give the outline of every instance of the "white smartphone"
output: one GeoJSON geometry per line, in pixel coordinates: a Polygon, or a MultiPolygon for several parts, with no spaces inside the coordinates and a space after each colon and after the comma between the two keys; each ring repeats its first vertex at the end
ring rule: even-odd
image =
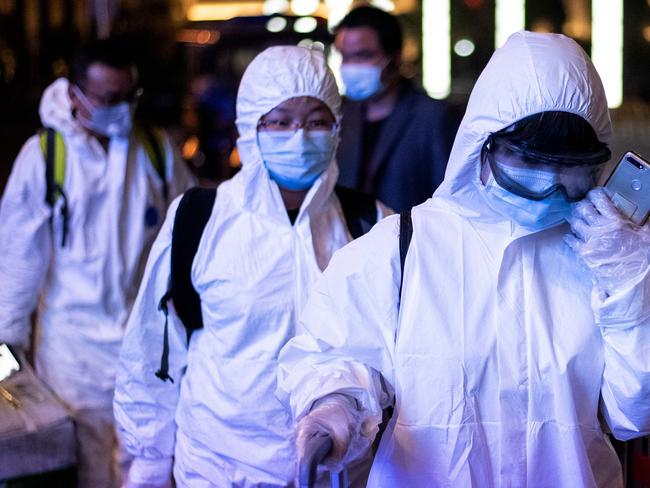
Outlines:
{"type": "Polygon", "coordinates": [[[10,376],[14,372],[20,371],[20,364],[17,359],[11,351],[7,344],[0,344],[0,381],[1,381],[10,376]]]}
{"type": "Polygon", "coordinates": [[[650,213],[650,163],[636,153],[628,151],[623,156],[609,177],[604,187],[614,204],[625,216],[638,225],[644,225],[650,213]]]}

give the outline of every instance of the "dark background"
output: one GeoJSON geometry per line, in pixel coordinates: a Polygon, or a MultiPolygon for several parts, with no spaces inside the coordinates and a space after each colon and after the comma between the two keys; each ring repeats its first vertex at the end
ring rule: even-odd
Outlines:
{"type": "MultiPolygon", "coordinates": [[[[57,77],[67,75],[69,58],[82,41],[112,34],[128,39],[140,63],[142,85],[146,88],[138,110],[139,117],[156,125],[168,128],[188,161],[204,179],[219,180],[230,175],[232,165],[236,166],[236,155],[228,155],[236,134],[233,127],[236,87],[244,68],[256,53],[269,45],[318,41],[328,48],[331,39],[326,19],[319,18],[316,30],[308,34],[296,34],[291,27],[296,17],[286,16],[287,28],[274,34],[265,29],[269,17],[238,17],[230,20],[191,22],[187,20],[188,9],[197,0],[0,0],[0,189],[4,184],[14,159],[25,140],[39,128],[38,103],[43,89],[57,77]]],[[[624,8],[624,104],[612,112],[616,137],[612,148],[615,156],[628,148],[650,157],[650,0],[625,0],[624,8]]],[[[471,38],[477,47],[471,57],[452,56],[452,101],[462,107],[475,81],[494,50],[494,0],[451,0],[451,44],[462,38],[471,38]]],[[[589,33],[577,32],[568,23],[576,6],[590,9],[590,0],[529,0],[526,5],[526,28],[569,33],[589,52],[590,46],[589,33]]],[[[405,29],[404,74],[419,81],[421,77],[421,0],[395,0],[395,10],[405,29]]],[[[237,0],[224,3],[238,4],[237,0]]]]}

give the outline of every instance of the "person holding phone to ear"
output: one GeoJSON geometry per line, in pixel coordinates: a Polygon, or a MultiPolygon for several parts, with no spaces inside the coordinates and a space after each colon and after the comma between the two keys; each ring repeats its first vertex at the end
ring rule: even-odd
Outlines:
{"type": "Polygon", "coordinates": [[[395,409],[381,438],[368,481],[368,487],[617,487],[623,487],[621,464],[604,432],[603,421],[620,441],[650,434],[650,225],[639,226],[624,218],[601,188],[594,188],[611,154],[607,145],[612,134],[604,88],[592,63],[579,45],[565,36],[521,31],[512,35],[494,54],[474,87],[451,153],[445,179],[432,198],[405,215],[385,218],[365,236],[336,253],[314,289],[300,319],[303,333],[289,341],[280,354],[279,386],[297,421],[296,437],[299,454],[312,435],[329,434],[335,444],[328,462],[346,464],[374,440],[383,410],[392,405],[395,409]],[[411,222],[411,245],[403,245],[411,222]]]}

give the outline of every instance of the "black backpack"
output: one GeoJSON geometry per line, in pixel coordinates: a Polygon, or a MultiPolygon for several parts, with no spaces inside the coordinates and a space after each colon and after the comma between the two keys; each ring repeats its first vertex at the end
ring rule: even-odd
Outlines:
{"type": "MultiPolygon", "coordinates": [[[[196,187],[185,192],[179,203],[174,220],[171,248],[171,268],[168,290],[161,299],[158,308],[165,314],[164,338],[160,369],[154,374],[163,381],[168,380],[174,381],[168,374],[168,357],[169,353],[168,330],[168,300],[172,300],[177,314],[186,329],[188,344],[193,331],[203,327],[200,297],[194,288],[191,279],[191,267],[205,227],[211,215],[216,195],[216,190],[196,187]]],[[[342,208],[348,229],[354,239],[368,232],[377,220],[376,198],[358,191],[337,186],[335,191],[342,208]]]]}

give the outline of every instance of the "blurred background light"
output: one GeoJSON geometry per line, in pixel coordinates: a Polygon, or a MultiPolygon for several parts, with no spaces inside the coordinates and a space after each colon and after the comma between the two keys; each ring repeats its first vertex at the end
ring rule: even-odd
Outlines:
{"type": "Polygon", "coordinates": [[[270,32],[276,33],[284,30],[287,25],[287,21],[284,17],[274,16],[269,19],[266,25],[266,29],[270,32]]]}
{"type": "Polygon", "coordinates": [[[444,98],[448,96],[451,90],[450,34],[450,7],[449,0],[422,0],[422,56],[423,86],[430,96],[437,98],[444,98]]]}
{"type": "Polygon", "coordinates": [[[525,0],[496,0],[495,7],[495,48],[501,47],[510,35],[525,28],[525,0]]]}
{"type": "Polygon", "coordinates": [[[475,44],[471,40],[467,39],[460,39],[455,43],[454,48],[454,52],[459,56],[463,57],[467,57],[474,53],[475,49],[475,44]]]}
{"type": "Polygon", "coordinates": [[[642,35],[647,42],[650,42],[650,25],[643,27],[642,35]]]}
{"type": "Polygon", "coordinates": [[[270,15],[280,13],[284,13],[288,10],[289,6],[289,0],[265,0],[261,10],[264,15],[270,15]]]}
{"type": "Polygon", "coordinates": [[[314,14],[318,8],[319,4],[319,0],[291,0],[291,9],[295,15],[302,16],[308,16],[314,14]]]}
{"type": "Polygon", "coordinates": [[[332,29],[335,26],[339,23],[346,14],[352,3],[352,0],[325,0],[325,4],[329,11],[328,20],[328,28],[332,29]]]}
{"type": "Polygon", "coordinates": [[[211,2],[199,3],[189,6],[187,13],[187,20],[192,21],[225,20],[239,16],[253,16],[262,14],[261,10],[260,3],[256,1],[239,1],[235,2],[211,2]]]}
{"type": "Polygon", "coordinates": [[[314,31],[317,27],[317,20],[313,17],[301,17],[296,19],[293,26],[294,31],[298,33],[309,33],[314,31]]]}
{"type": "Polygon", "coordinates": [[[620,106],[622,102],[623,82],[623,0],[592,0],[592,42],[591,57],[596,68],[599,73],[604,85],[609,107],[614,108],[620,106]]]}
{"type": "Polygon", "coordinates": [[[372,6],[379,8],[386,11],[391,12],[395,9],[395,4],[393,1],[389,0],[373,0],[371,3],[372,6]]]}

